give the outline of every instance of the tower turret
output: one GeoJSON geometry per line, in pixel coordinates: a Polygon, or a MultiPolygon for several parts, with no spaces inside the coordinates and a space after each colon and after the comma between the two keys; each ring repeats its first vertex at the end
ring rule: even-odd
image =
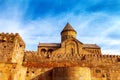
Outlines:
{"type": "Polygon", "coordinates": [[[61,42],[62,42],[67,39],[72,38],[76,38],[76,33],[77,33],[72,27],[68,22],[62,31],[61,34],[61,42]]]}

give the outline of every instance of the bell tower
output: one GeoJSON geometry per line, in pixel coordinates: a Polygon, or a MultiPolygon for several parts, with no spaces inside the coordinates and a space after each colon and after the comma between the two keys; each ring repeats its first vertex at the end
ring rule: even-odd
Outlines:
{"type": "Polygon", "coordinates": [[[61,34],[61,42],[62,42],[67,39],[72,38],[76,38],[76,33],[77,33],[72,27],[68,22],[62,31],[61,34]]]}

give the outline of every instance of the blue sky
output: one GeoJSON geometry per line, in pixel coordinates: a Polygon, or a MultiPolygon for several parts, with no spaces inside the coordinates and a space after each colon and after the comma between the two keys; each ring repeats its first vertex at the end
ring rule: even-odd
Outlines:
{"type": "Polygon", "coordinates": [[[55,43],[59,43],[61,39],[60,38],[60,33],[68,21],[71,24],[77,32],[77,39],[84,43],[95,43],[99,45],[104,53],[107,54],[120,54],[120,0],[0,0],[0,32],[7,32],[12,33],[10,32],[16,33],[16,32],[20,34],[24,40],[26,44],[26,49],[29,50],[37,50],[37,46],[39,42],[55,43]]]}

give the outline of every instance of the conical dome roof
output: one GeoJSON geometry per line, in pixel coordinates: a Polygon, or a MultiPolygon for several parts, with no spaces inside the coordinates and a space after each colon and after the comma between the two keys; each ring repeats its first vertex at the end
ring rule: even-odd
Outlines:
{"type": "Polygon", "coordinates": [[[76,32],[73,28],[68,22],[64,28],[61,33],[67,31],[72,31],[76,32]]]}

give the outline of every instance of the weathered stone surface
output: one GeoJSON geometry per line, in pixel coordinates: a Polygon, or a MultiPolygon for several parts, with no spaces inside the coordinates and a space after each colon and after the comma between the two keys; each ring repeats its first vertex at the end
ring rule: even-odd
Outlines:
{"type": "Polygon", "coordinates": [[[59,68],[54,68],[53,71],[53,80],[91,80],[90,68],[84,67],[57,67],[59,68]]]}

